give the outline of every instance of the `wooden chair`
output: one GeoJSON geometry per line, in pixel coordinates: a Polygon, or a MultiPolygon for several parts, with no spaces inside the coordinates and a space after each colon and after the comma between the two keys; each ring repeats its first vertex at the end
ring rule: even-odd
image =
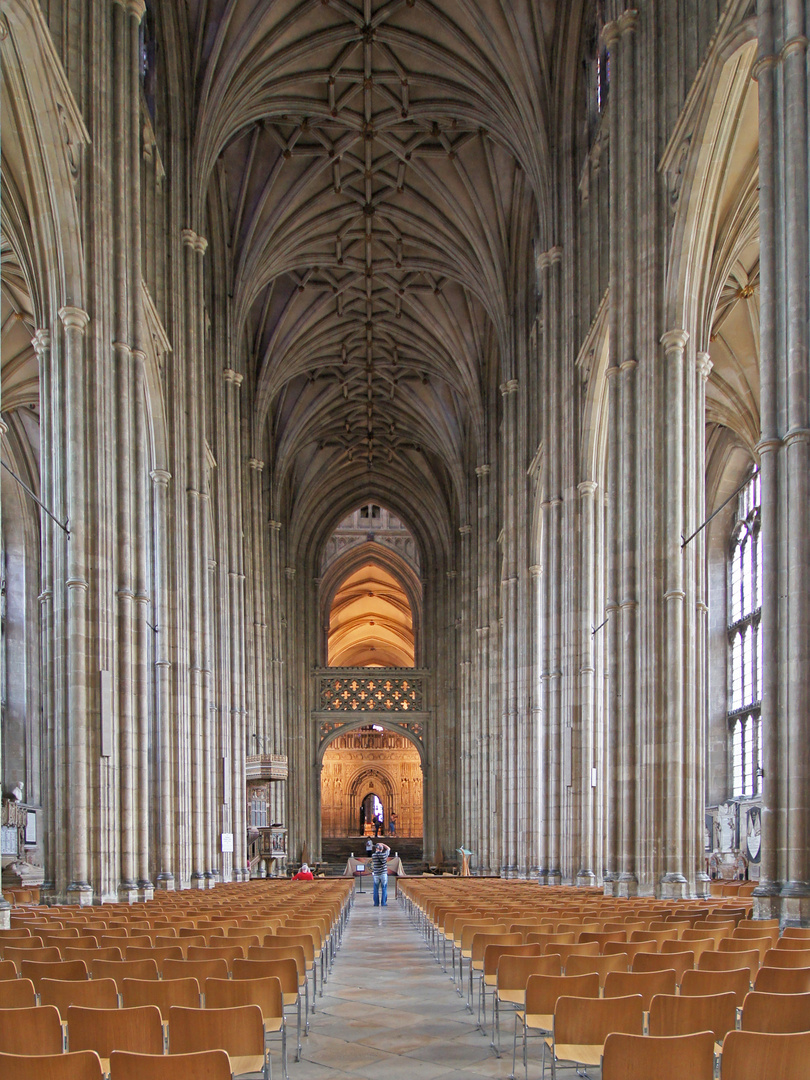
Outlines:
{"type": "Polygon", "coordinates": [[[671,953],[643,953],[637,954],[632,963],[632,971],[674,970],[676,974],[676,981],[679,985],[685,971],[693,969],[695,965],[693,952],[691,950],[671,953]]]}
{"type": "MultiPolygon", "coordinates": [[[[510,1005],[513,1009],[525,1009],[526,990],[529,978],[537,974],[561,976],[561,965],[556,954],[545,955],[514,950],[509,950],[499,954],[495,951],[496,965],[494,990],[493,1023],[491,1046],[499,1059],[501,1055],[500,1034],[500,1004],[510,1005]]],[[[538,949],[541,947],[528,945],[522,949],[538,949]]],[[[485,957],[485,971],[489,958],[489,949],[485,957]]]]}
{"type": "MultiPolygon", "coordinates": [[[[473,1003],[475,981],[477,977],[483,983],[485,950],[490,946],[510,946],[519,947],[523,945],[522,936],[519,932],[511,933],[507,932],[491,934],[479,932],[473,935],[470,947],[470,952],[468,968],[468,984],[467,1007],[469,1011],[473,1012],[473,1003]]],[[[480,1026],[480,1008],[479,1010],[479,1028],[480,1026]]]]}
{"type": "Polygon", "coordinates": [[[178,960],[166,959],[163,964],[163,980],[171,980],[189,978],[195,978],[202,987],[207,978],[228,978],[229,968],[227,961],[222,958],[205,960],[178,960]]]}
{"type": "Polygon", "coordinates": [[[701,956],[698,964],[699,970],[720,971],[727,971],[747,967],[750,973],[750,981],[752,983],[760,966],[760,955],[757,949],[739,952],[724,952],[714,951],[704,952],[701,956]]]}
{"type": "MultiPolygon", "coordinates": [[[[0,1053],[20,1055],[45,1054],[62,1054],[64,1045],[61,1021],[59,1013],[55,1007],[41,1005],[27,1008],[11,1008],[0,1010],[0,1053]]],[[[28,1068],[18,1075],[37,1076],[36,1072],[28,1068]]]]}
{"type": "Polygon", "coordinates": [[[87,965],[84,960],[62,960],[54,962],[44,962],[23,960],[20,964],[20,971],[21,977],[31,979],[38,993],[40,984],[43,979],[56,979],[64,981],[86,981],[89,977],[87,965]]]}
{"type": "Polygon", "coordinates": [[[549,955],[554,954],[559,956],[562,969],[565,970],[569,957],[576,955],[589,956],[594,957],[599,955],[599,945],[595,942],[583,942],[585,943],[567,944],[549,944],[545,946],[544,955],[549,955]]]}
{"type": "Polygon", "coordinates": [[[34,1077],[38,1080],[103,1080],[103,1072],[101,1062],[98,1055],[92,1052],[60,1053],[49,1055],[19,1055],[0,1052],[0,1075],[7,1077],[34,1077]]]}
{"type": "MultiPolygon", "coordinates": [[[[0,958],[16,959],[20,952],[25,953],[31,950],[40,950],[46,947],[43,939],[39,936],[32,936],[29,929],[27,936],[15,937],[0,936],[0,958]],[[6,951],[11,951],[11,956],[6,957],[6,951]]],[[[13,930],[6,933],[11,934],[13,930]]]]}
{"type": "Polygon", "coordinates": [[[515,1072],[516,1047],[518,1023],[522,1026],[522,1047],[524,1071],[528,1078],[527,1052],[529,1032],[534,1031],[543,1036],[553,1030],[554,1013],[558,999],[563,996],[576,996],[582,998],[599,998],[599,979],[596,973],[582,976],[550,975],[531,975],[526,985],[524,1009],[515,1011],[515,1025],[513,1041],[513,1053],[512,1076],[515,1072]]]}
{"type": "Polygon", "coordinates": [[[265,1037],[272,1033],[280,1034],[282,1047],[282,1067],[284,1080],[288,1080],[286,1029],[281,981],[276,976],[254,979],[207,979],[205,986],[205,1008],[224,1009],[248,1005],[258,1005],[261,1009],[264,1023],[265,1037]]]}
{"type": "Polygon", "coordinates": [[[741,1008],[745,997],[750,987],[750,970],[746,968],[718,971],[703,970],[699,969],[685,972],[680,985],[680,996],[707,996],[732,992],[734,995],[737,1008],[741,1008]]]}
{"type": "Polygon", "coordinates": [[[761,966],[776,967],[793,967],[798,968],[810,966],[810,951],[803,949],[780,949],[776,948],[767,950],[761,962],[761,966]]]}
{"type": "Polygon", "coordinates": [[[758,992],[781,994],[802,994],[810,992],[810,968],[785,968],[761,967],[757,973],[754,982],[754,989],[758,992]]]}
{"type": "Polygon", "coordinates": [[[113,979],[101,979],[85,981],[67,981],[47,978],[42,980],[39,986],[40,1003],[56,1006],[64,1023],[67,1019],[67,1009],[72,1005],[98,1009],[117,1009],[119,1004],[117,987],[113,979]]]}
{"type": "Polygon", "coordinates": [[[180,936],[174,937],[156,936],[155,941],[155,948],[176,947],[180,948],[184,958],[186,958],[188,948],[192,946],[205,946],[207,942],[207,938],[203,935],[197,935],[185,937],[180,936]]]}
{"type": "Polygon", "coordinates": [[[162,1017],[167,1018],[169,1009],[175,1005],[191,1008],[201,1008],[200,986],[197,979],[192,977],[175,979],[144,980],[125,978],[122,985],[122,999],[124,1007],[129,1008],[151,1005],[158,1007],[162,1017]]]}
{"type": "Polygon", "coordinates": [[[183,949],[178,945],[162,947],[144,947],[128,945],[126,951],[126,960],[154,959],[157,964],[159,971],[162,975],[163,964],[166,959],[184,959],[183,949]]]}
{"type": "Polygon", "coordinates": [[[641,942],[639,941],[654,942],[659,949],[661,942],[669,940],[678,940],[680,936],[681,932],[676,926],[669,929],[632,931],[629,938],[630,942],[641,942]]]}
{"type": "Polygon", "coordinates": [[[92,979],[110,978],[114,979],[120,994],[124,978],[149,979],[158,979],[159,975],[156,962],[152,959],[145,960],[92,960],[90,964],[90,971],[92,979]]]}
{"type": "Polygon", "coordinates": [[[728,1032],[736,1027],[737,1011],[735,995],[731,992],[705,996],[681,995],[656,995],[651,1002],[649,1013],[649,1036],[671,1036],[691,1034],[701,1031],[711,1030],[716,1043],[720,1045],[728,1032]]]}
{"type": "Polygon", "coordinates": [[[603,951],[603,955],[625,954],[628,958],[628,960],[631,965],[636,955],[640,952],[658,952],[657,943],[652,941],[643,941],[639,942],[607,942],[604,947],[603,951]]]}
{"type": "Polygon", "coordinates": [[[525,937],[525,944],[538,944],[545,950],[546,945],[563,944],[569,944],[571,945],[576,943],[576,935],[572,932],[553,933],[544,931],[528,932],[525,937]]]}
{"type": "Polygon", "coordinates": [[[606,1037],[613,1032],[643,1035],[643,1009],[640,995],[617,998],[600,998],[560,997],[554,1010],[553,1035],[544,1041],[544,1065],[546,1053],[551,1055],[552,1080],[555,1080],[557,1063],[563,1061],[586,1067],[595,1067],[600,1064],[606,1037]]]}
{"type": "Polygon", "coordinates": [[[644,1011],[648,1013],[652,998],[658,994],[676,994],[676,972],[672,969],[647,972],[615,971],[607,973],[603,986],[603,997],[641,996],[644,1011]]]}
{"type": "Polygon", "coordinates": [[[234,1076],[245,1073],[262,1072],[264,1080],[269,1080],[269,1058],[265,1045],[264,1028],[261,1009],[256,1005],[246,1005],[238,1007],[209,1010],[189,1009],[173,1006],[169,1012],[169,1054],[189,1053],[202,1049],[221,1049],[227,1051],[234,1076]]]}
{"type": "Polygon", "coordinates": [[[755,940],[768,939],[770,942],[770,947],[778,947],[778,943],[780,939],[779,926],[763,926],[754,921],[751,925],[746,920],[744,926],[742,922],[734,929],[732,936],[732,940],[755,940]]]}
{"type": "Polygon", "coordinates": [[[211,1050],[201,1052],[163,1056],[145,1055],[113,1050],[110,1059],[110,1080],[188,1080],[231,1080],[231,1064],[227,1053],[223,1050],[211,1050]]]}
{"type": "MultiPolygon", "coordinates": [[[[782,933],[782,939],[793,939],[810,940],[810,927],[785,927],[782,933]]],[[[778,920],[775,920],[778,924],[778,920]]]]}
{"type": "Polygon", "coordinates": [[[732,937],[721,940],[718,947],[718,951],[726,953],[731,952],[744,952],[752,950],[756,950],[759,955],[759,965],[761,966],[767,954],[773,948],[770,937],[756,938],[742,938],[732,937]]]}
{"type": "Polygon", "coordinates": [[[623,953],[616,954],[592,956],[577,954],[570,955],[565,966],[565,974],[573,976],[587,974],[594,972],[598,974],[601,989],[609,972],[626,972],[630,969],[627,955],[623,953]]]}
{"type": "MultiPolygon", "coordinates": [[[[486,1000],[488,991],[493,996],[493,1041],[495,1026],[495,1000],[498,968],[501,958],[508,955],[520,957],[539,957],[543,954],[540,946],[523,944],[507,944],[489,943],[484,950],[483,963],[481,975],[479,982],[478,1027],[482,1033],[486,1034],[486,1000]]],[[[552,959],[549,971],[559,973],[560,968],[552,959]]],[[[511,930],[510,934],[515,934],[520,932],[511,930]]]]}
{"type": "Polygon", "coordinates": [[[0,930],[0,953],[2,950],[1,946],[3,942],[12,941],[16,939],[27,938],[32,936],[30,927],[19,926],[0,930]]]}
{"type": "MultiPolygon", "coordinates": [[[[810,938],[791,936],[785,935],[778,937],[774,943],[774,948],[792,951],[810,950],[810,938]]],[[[785,928],[788,929],[802,929],[800,928],[785,928]]]]}
{"type": "Polygon", "coordinates": [[[744,999],[740,1030],[770,1033],[792,1033],[810,1030],[810,993],[787,994],[752,991],[744,999]]]}
{"type": "MultiPolygon", "coordinates": [[[[304,951],[307,972],[312,972],[312,994],[311,999],[307,990],[307,999],[309,1007],[315,1012],[315,998],[317,990],[317,967],[314,943],[310,934],[295,934],[285,933],[283,926],[276,934],[265,936],[265,945],[258,948],[299,947],[304,951]]],[[[247,950],[248,958],[257,947],[251,946],[247,950]]]]}
{"type": "Polygon", "coordinates": [[[247,950],[245,946],[238,944],[229,944],[221,946],[190,946],[187,951],[187,960],[200,960],[225,959],[230,973],[234,958],[245,958],[247,950]]]}
{"type": "Polygon", "coordinates": [[[93,950],[80,949],[76,949],[69,947],[62,950],[63,960],[83,960],[89,967],[92,961],[99,960],[106,960],[119,961],[123,959],[122,949],[119,947],[109,946],[102,948],[97,948],[93,950]]]}
{"type": "Polygon", "coordinates": [[[721,1080],[761,1080],[765,1077],[777,1077],[781,1080],[807,1080],[810,1051],[810,1032],[787,1034],[774,1034],[744,1031],[730,1031],[724,1043],[720,1074],[721,1080]]]}
{"type": "Polygon", "coordinates": [[[628,933],[626,929],[614,931],[583,931],[579,934],[578,943],[596,942],[598,944],[600,953],[604,952],[604,946],[608,943],[619,943],[626,944],[628,940],[628,933]]]}
{"type": "Polygon", "coordinates": [[[37,1004],[37,995],[34,983],[29,979],[13,979],[0,981],[0,1010],[11,1009],[34,1008],[37,1004]]]}
{"type": "Polygon", "coordinates": [[[51,938],[49,944],[57,947],[64,953],[64,948],[70,948],[77,952],[84,952],[90,950],[98,949],[98,940],[95,936],[89,935],[84,936],[78,936],[69,939],[65,938],[51,938]]]}
{"type": "MultiPolygon", "coordinates": [[[[14,947],[8,946],[4,949],[3,958],[13,962],[18,972],[21,970],[21,964],[23,960],[44,963],[53,963],[61,961],[61,953],[59,949],[54,947],[46,947],[18,948],[20,942],[16,942],[14,947]]],[[[39,939],[26,939],[34,941],[39,939]]]]}
{"type": "Polygon", "coordinates": [[[458,957],[458,970],[457,991],[462,997],[464,984],[463,971],[464,959],[471,960],[473,939],[479,934],[490,935],[507,934],[507,924],[488,919],[488,921],[482,922],[476,921],[461,923],[460,928],[456,927],[459,936],[454,939],[454,958],[457,951],[458,957]]]}
{"type": "MultiPolygon", "coordinates": [[[[301,1041],[302,1023],[302,1002],[306,1000],[302,995],[302,989],[306,992],[308,985],[304,956],[289,955],[273,956],[264,959],[250,958],[243,960],[235,960],[232,974],[234,980],[267,978],[272,977],[279,979],[281,985],[283,1005],[287,1009],[295,1008],[297,1021],[297,1038],[296,1061],[300,1061],[302,1049],[301,1041]]],[[[268,950],[274,953],[279,950],[268,950]]]]}
{"type": "Polygon", "coordinates": [[[105,1072],[109,1072],[109,1059],[113,1050],[123,1050],[137,1053],[161,1055],[164,1051],[164,1036],[160,1010],[155,1006],[115,1009],[86,1008],[72,1005],[68,1009],[68,1044],[72,1050],[95,1050],[99,1055],[105,1072]]]}
{"type": "Polygon", "coordinates": [[[18,975],[17,967],[15,962],[11,960],[0,960],[0,981],[4,981],[17,979],[18,975]]]}
{"type": "Polygon", "coordinates": [[[603,1080],[681,1080],[714,1080],[714,1040],[711,1032],[706,1032],[670,1037],[655,1037],[616,1033],[609,1034],[605,1040],[601,1075],[603,1080]]]}

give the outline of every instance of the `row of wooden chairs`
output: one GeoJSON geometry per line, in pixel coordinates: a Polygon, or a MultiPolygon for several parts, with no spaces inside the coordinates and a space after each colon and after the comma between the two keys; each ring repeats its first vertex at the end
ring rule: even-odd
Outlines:
{"type": "MultiPolygon", "coordinates": [[[[232,1063],[226,1050],[214,1050],[161,1056],[115,1051],[111,1053],[109,1063],[109,1080],[142,1080],[146,1076],[153,1080],[232,1080],[232,1063]]],[[[0,1053],[0,1068],[5,1076],[36,1076],[38,1080],[105,1080],[101,1059],[95,1051],[77,1051],[64,1054],[25,1056],[0,1053]]]]}
{"type": "MultiPolygon", "coordinates": [[[[93,1051],[99,1056],[104,1074],[110,1072],[110,1059],[116,1050],[151,1055],[186,1054],[201,1050],[224,1050],[228,1056],[230,1069],[234,1076],[260,1072],[266,1080],[270,1080],[270,1060],[267,1037],[271,1032],[281,1032],[283,1072],[286,1079],[286,1049],[280,987],[277,982],[275,987],[267,985],[264,1006],[255,1003],[221,1004],[209,1010],[171,1006],[165,1024],[160,1009],[153,1005],[121,1009],[100,1009],[69,1006],[67,1014],[67,1044],[71,1051],[93,1051]]],[[[0,1011],[0,1054],[12,1054],[24,1059],[43,1054],[58,1056],[65,1051],[65,1035],[59,1009],[46,1005],[30,1009],[0,1011]]],[[[42,1075],[28,1064],[15,1075],[42,1075]]],[[[223,986],[223,1000],[231,1002],[235,995],[223,986]]],[[[228,987],[241,985],[226,980],[228,987]]]]}

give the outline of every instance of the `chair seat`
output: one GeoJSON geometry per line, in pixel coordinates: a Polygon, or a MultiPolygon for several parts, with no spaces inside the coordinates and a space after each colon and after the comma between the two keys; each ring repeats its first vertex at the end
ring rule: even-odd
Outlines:
{"type": "Polygon", "coordinates": [[[525,1005],[525,990],[515,989],[504,989],[499,991],[498,995],[499,1001],[517,1005],[525,1005]]]}
{"type": "Polygon", "coordinates": [[[274,1016],[266,1017],[263,1018],[266,1033],[271,1032],[277,1032],[282,1029],[284,1022],[283,1018],[274,1016]]]}
{"type": "Polygon", "coordinates": [[[297,993],[286,993],[282,995],[283,999],[283,1004],[286,1006],[294,1005],[298,1002],[299,994],[297,993]]]}
{"type": "Polygon", "coordinates": [[[526,1015],[522,1010],[517,1013],[518,1018],[530,1029],[534,1030],[553,1031],[553,1014],[530,1014],[526,1015]]]}
{"type": "Polygon", "coordinates": [[[497,983],[497,971],[496,973],[488,974],[484,975],[484,985],[490,987],[494,987],[497,983]]]}
{"type": "Polygon", "coordinates": [[[241,1056],[229,1055],[232,1074],[235,1077],[239,1075],[250,1073],[260,1073],[264,1071],[265,1060],[263,1055],[255,1055],[241,1056]]]}
{"type": "MultiPolygon", "coordinates": [[[[600,1065],[603,1051],[603,1044],[556,1044],[556,1061],[570,1061],[583,1065],[595,1067],[600,1065]]],[[[544,1042],[554,1054],[554,1046],[552,1038],[547,1038],[544,1042]]]]}

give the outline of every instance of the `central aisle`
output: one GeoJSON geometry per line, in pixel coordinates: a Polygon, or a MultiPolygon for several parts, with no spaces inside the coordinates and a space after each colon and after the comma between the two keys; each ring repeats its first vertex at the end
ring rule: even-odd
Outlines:
{"type": "MultiPolygon", "coordinates": [[[[511,1067],[513,1021],[511,1016],[502,1017],[503,1056],[499,1061],[489,1047],[489,1036],[483,1037],[450,980],[432,958],[420,934],[414,929],[394,898],[392,886],[386,908],[373,908],[370,891],[356,892],[354,907],[331,976],[312,1016],[310,1037],[303,1039],[302,1061],[296,1064],[290,1054],[290,1080],[322,1080],[354,1077],[381,1080],[434,1080],[438,1078],[463,1077],[467,1080],[508,1077],[511,1067]]],[[[518,1056],[518,1076],[522,1076],[522,1064],[518,1056]]]]}

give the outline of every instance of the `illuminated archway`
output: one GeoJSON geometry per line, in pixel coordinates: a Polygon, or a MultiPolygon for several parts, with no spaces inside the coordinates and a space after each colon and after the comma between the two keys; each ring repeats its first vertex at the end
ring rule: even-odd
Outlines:
{"type": "Polygon", "coordinates": [[[408,596],[397,577],[377,562],[369,560],[348,573],[338,587],[331,604],[327,642],[327,662],[329,667],[413,667],[415,662],[414,619],[408,596]]]}

